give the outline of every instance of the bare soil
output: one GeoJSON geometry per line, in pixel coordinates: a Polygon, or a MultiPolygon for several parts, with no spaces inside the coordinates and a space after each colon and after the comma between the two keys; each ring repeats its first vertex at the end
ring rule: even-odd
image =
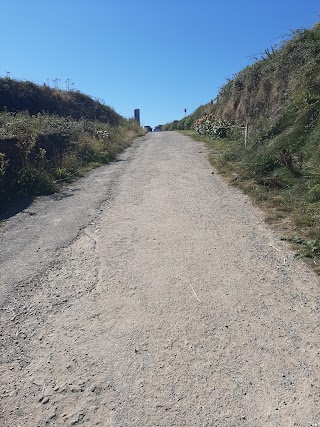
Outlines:
{"type": "Polygon", "coordinates": [[[22,427],[67,426],[167,427],[320,426],[319,278],[297,259],[284,242],[263,222],[263,214],[239,191],[227,185],[210,167],[204,145],[177,133],[159,132],[139,139],[112,165],[100,168],[52,197],[39,198],[25,210],[8,220],[0,231],[0,291],[1,307],[0,425],[22,427]]]}

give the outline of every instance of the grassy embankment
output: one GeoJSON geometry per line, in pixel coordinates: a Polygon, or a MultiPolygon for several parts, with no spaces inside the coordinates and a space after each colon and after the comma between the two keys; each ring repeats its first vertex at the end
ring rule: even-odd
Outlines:
{"type": "Polygon", "coordinates": [[[21,82],[3,77],[0,81],[0,209],[5,207],[8,203],[25,196],[34,196],[53,193],[58,190],[60,184],[71,180],[89,170],[112,161],[119,152],[128,147],[134,137],[144,134],[143,130],[133,120],[126,120],[109,107],[79,92],[67,92],[47,87],[41,87],[30,82],[21,82]]]}
{"type": "Polygon", "coordinates": [[[299,255],[304,257],[320,274],[320,34],[320,24],[316,24],[311,30],[299,30],[277,49],[266,50],[262,58],[252,65],[244,69],[222,88],[215,102],[202,106],[192,115],[177,123],[169,124],[167,128],[181,130],[194,138],[204,141],[209,145],[211,162],[230,183],[239,187],[266,211],[266,221],[276,227],[283,238],[291,242],[299,255]],[[199,135],[191,129],[195,120],[207,113],[213,113],[234,124],[242,124],[249,123],[249,137],[247,147],[245,149],[243,135],[213,140],[199,135]]]}

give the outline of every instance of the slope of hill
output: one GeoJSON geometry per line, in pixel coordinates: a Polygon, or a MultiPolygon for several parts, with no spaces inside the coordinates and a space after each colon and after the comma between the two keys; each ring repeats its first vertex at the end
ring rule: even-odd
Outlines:
{"type": "Polygon", "coordinates": [[[226,130],[227,139],[212,140],[209,144],[212,149],[211,160],[217,168],[228,176],[231,181],[252,195],[256,201],[268,210],[267,219],[281,227],[284,236],[297,244],[301,248],[300,252],[309,256],[320,256],[320,97],[320,22],[312,28],[295,31],[290,39],[285,41],[277,48],[266,49],[260,60],[242,70],[222,87],[215,101],[199,107],[194,113],[179,122],[168,124],[167,129],[192,129],[196,120],[209,114],[207,121],[219,117],[231,125],[249,125],[249,134],[246,148],[244,144],[243,135],[232,135],[226,130]]]}
{"type": "Polygon", "coordinates": [[[215,101],[199,107],[193,114],[178,122],[168,124],[166,128],[191,129],[195,120],[205,114],[212,113],[219,115],[228,121],[234,123],[249,123],[254,137],[269,139],[287,128],[301,118],[308,122],[313,122],[312,117],[316,115],[320,104],[320,22],[309,30],[305,29],[296,31],[291,39],[284,41],[279,49],[266,49],[260,60],[242,70],[222,87],[215,101]]]}
{"type": "Polygon", "coordinates": [[[40,86],[28,81],[19,81],[7,78],[0,78],[0,111],[6,110],[12,112],[27,110],[31,115],[44,112],[61,116],[68,116],[77,119],[83,118],[90,120],[97,120],[114,125],[120,124],[122,117],[111,108],[78,91],[64,91],[52,88],[46,85],[40,86]]]}

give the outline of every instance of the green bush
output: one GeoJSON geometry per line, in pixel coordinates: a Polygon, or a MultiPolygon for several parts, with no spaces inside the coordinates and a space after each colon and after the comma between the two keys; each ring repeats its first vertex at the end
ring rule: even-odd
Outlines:
{"type": "Polygon", "coordinates": [[[43,194],[45,195],[53,193],[56,189],[54,182],[51,176],[47,173],[38,169],[34,166],[30,165],[20,170],[14,182],[13,186],[16,191],[16,195],[39,195],[43,194]]]}
{"type": "Polygon", "coordinates": [[[279,162],[277,157],[274,154],[264,153],[263,154],[259,154],[255,156],[251,164],[251,169],[254,175],[256,175],[260,176],[269,173],[273,171],[279,166],[279,162]]]}
{"type": "Polygon", "coordinates": [[[200,135],[207,136],[212,139],[216,139],[225,138],[227,133],[226,128],[230,125],[226,121],[219,117],[213,114],[208,114],[201,117],[194,122],[194,128],[200,135]]]}

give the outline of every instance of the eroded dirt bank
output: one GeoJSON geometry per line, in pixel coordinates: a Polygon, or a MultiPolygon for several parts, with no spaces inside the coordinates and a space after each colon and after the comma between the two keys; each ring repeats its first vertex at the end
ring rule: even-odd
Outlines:
{"type": "Polygon", "coordinates": [[[228,186],[211,170],[203,145],[176,133],[162,132],[137,140],[118,162],[100,169],[66,189],[61,196],[40,199],[26,210],[8,221],[0,231],[1,295],[1,338],[0,425],[34,427],[71,425],[131,427],[296,426],[304,427],[320,425],[319,379],[319,281],[263,223],[262,214],[238,191],[228,186]]]}

